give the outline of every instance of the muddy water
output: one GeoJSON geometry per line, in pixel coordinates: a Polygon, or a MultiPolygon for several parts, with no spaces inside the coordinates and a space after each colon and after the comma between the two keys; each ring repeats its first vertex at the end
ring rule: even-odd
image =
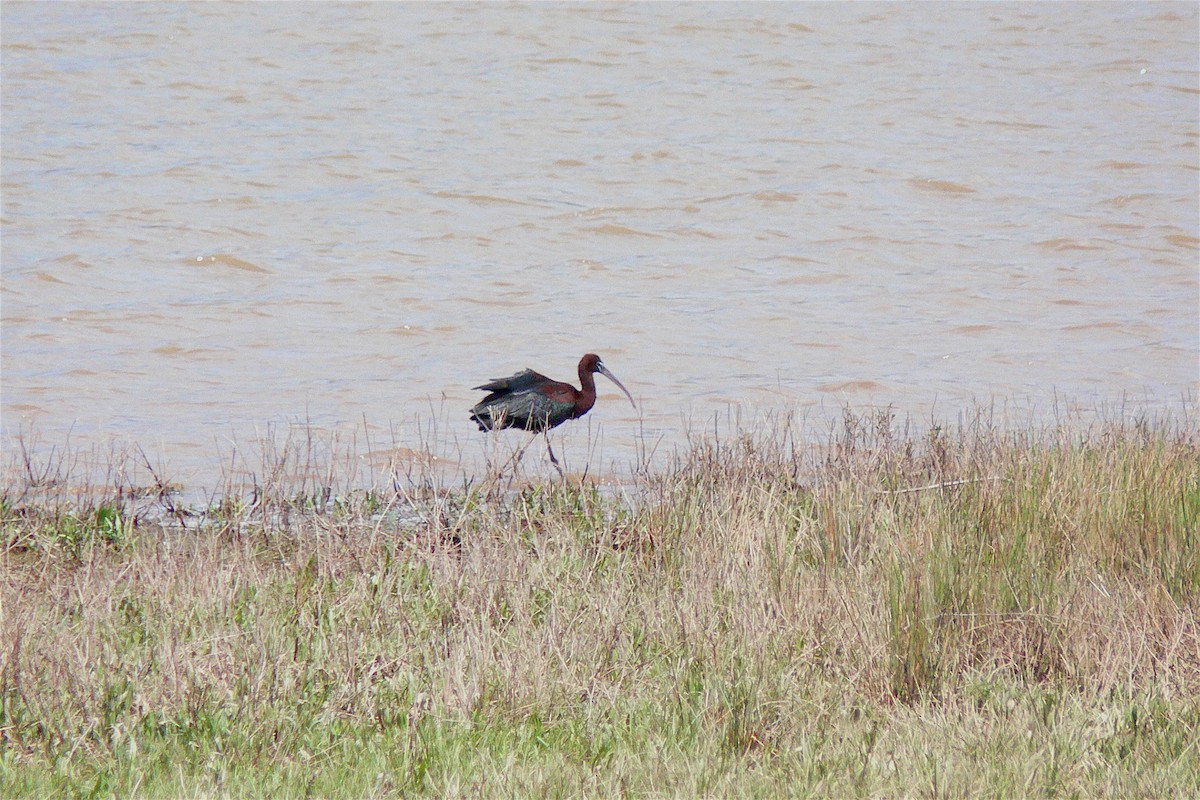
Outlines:
{"type": "Polygon", "coordinates": [[[638,413],[609,385],[587,423],[564,426],[559,453],[602,470],[630,462],[647,440],[672,446],[715,415],[799,413],[820,424],[846,404],[949,417],[976,401],[1049,409],[1062,402],[1168,412],[1195,401],[1198,367],[1198,11],[1195,3],[567,5],[321,4],[3,4],[2,422],[5,451],[33,431],[43,446],[143,446],[184,481],[207,482],[228,446],[301,421],[323,430],[358,429],[398,448],[435,438],[468,462],[487,448],[464,413],[478,395],[468,387],[527,366],[567,379],[583,352],[597,351],[640,400],[638,413]]]}

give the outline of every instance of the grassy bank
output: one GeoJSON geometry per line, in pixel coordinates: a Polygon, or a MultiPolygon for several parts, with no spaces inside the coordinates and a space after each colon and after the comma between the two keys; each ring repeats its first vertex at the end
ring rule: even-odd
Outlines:
{"type": "Polygon", "coordinates": [[[450,487],[423,476],[384,474],[371,489],[333,489],[306,475],[218,498],[201,515],[155,493],[114,486],[72,490],[36,464],[4,488],[0,508],[0,796],[647,796],[1178,797],[1200,795],[1200,434],[1170,422],[1001,433],[981,423],[906,437],[888,416],[850,416],[820,448],[799,447],[787,425],[697,443],[672,464],[608,488],[577,480],[524,482],[514,475],[450,487]]]}

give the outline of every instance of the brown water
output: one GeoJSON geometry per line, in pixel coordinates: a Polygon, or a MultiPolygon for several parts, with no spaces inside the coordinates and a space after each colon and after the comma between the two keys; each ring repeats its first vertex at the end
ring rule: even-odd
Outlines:
{"type": "Polygon", "coordinates": [[[639,441],[671,447],[715,415],[800,412],[818,428],[846,403],[947,418],[976,401],[1051,410],[1059,403],[1166,413],[1195,403],[1198,376],[1200,17],[1196,3],[567,5],[323,4],[6,4],[2,5],[3,339],[3,446],[35,431],[43,446],[139,443],[186,481],[208,481],[224,447],[301,420],[322,429],[361,428],[398,447],[437,438],[468,461],[487,447],[466,416],[475,384],[528,366],[567,380],[583,352],[597,351],[640,401],[638,413],[607,383],[589,422],[563,426],[559,453],[603,470],[635,459],[639,441]]]}

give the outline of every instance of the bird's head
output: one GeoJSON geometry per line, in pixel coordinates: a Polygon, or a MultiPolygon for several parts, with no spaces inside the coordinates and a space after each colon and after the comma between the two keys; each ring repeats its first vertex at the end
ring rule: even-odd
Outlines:
{"type": "Polygon", "coordinates": [[[598,373],[603,375],[615,384],[629,399],[636,410],[636,404],[631,394],[621,382],[606,367],[599,356],[593,353],[589,353],[582,358],[580,364],[580,372],[598,373]]]}

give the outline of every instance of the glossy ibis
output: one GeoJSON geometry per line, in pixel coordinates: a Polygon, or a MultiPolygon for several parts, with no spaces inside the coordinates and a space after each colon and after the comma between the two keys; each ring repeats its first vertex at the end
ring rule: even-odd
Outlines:
{"type": "Polygon", "coordinates": [[[482,431],[516,428],[546,435],[546,442],[551,462],[561,471],[549,441],[548,430],[566,421],[584,416],[593,406],[596,399],[596,388],[593,373],[600,373],[615,383],[637,408],[632,396],[622,383],[606,368],[597,354],[588,353],[580,361],[577,369],[582,390],[577,390],[570,384],[553,380],[528,368],[507,378],[497,379],[473,388],[490,392],[487,396],[471,409],[470,415],[482,431]]]}

